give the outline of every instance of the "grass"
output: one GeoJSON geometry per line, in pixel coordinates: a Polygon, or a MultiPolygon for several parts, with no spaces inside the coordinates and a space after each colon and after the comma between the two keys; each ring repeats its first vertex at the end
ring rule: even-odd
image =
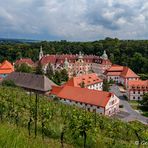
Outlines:
{"type": "Polygon", "coordinates": [[[141,106],[140,106],[139,102],[135,100],[131,100],[130,102],[129,100],[129,103],[134,110],[137,110],[144,116],[148,117],[148,111],[145,107],[141,106]],[[141,113],[141,112],[142,112],[143,113],[141,113]]]}
{"type": "MultiPolygon", "coordinates": [[[[13,125],[4,123],[0,123],[0,148],[60,148],[61,146],[60,142],[58,140],[48,139],[50,138],[42,140],[42,138],[43,137],[39,136],[36,138],[35,138],[32,136],[29,137],[26,129],[24,128],[19,127],[19,128],[13,125]]],[[[72,148],[72,146],[64,144],[65,148],[72,148]]]]}

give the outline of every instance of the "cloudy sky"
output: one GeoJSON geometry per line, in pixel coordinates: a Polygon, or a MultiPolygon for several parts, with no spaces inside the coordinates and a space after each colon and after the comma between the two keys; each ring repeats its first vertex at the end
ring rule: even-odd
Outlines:
{"type": "Polygon", "coordinates": [[[11,38],[41,39],[46,40],[62,40],[83,41],[103,39],[106,37],[117,37],[121,39],[148,39],[148,0],[0,0],[0,37],[11,38]]]}

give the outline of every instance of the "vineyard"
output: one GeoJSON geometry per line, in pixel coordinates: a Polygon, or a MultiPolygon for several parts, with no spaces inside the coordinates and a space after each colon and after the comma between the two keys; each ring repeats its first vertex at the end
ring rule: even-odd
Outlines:
{"type": "MultiPolygon", "coordinates": [[[[17,133],[17,128],[21,131],[25,130],[25,136],[20,139],[22,140],[18,143],[24,142],[23,138],[32,139],[34,141],[39,139],[44,143],[46,140],[46,144],[40,147],[52,147],[51,144],[53,140],[56,141],[55,147],[79,147],[96,148],[101,147],[128,148],[136,147],[135,141],[139,141],[139,147],[142,141],[148,141],[148,128],[147,126],[135,121],[136,122],[125,123],[119,120],[107,117],[86,111],[73,106],[69,106],[61,103],[56,99],[51,101],[50,99],[39,94],[37,98],[35,94],[28,94],[23,90],[19,88],[4,87],[0,86],[0,147],[12,147],[11,142],[5,146],[5,142],[8,136],[3,137],[2,132],[5,136],[6,127],[15,127],[14,134],[17,133]],[[3,129],[1,127],[6,124],[3,129]]],[[[24,145],[24,147],[31,147],[30,142],[24,145]]],[[[14,136],[11,132],[12,137],[14,136]]],[[[12,138],[13,142],[14,138],[12,138]]]]}

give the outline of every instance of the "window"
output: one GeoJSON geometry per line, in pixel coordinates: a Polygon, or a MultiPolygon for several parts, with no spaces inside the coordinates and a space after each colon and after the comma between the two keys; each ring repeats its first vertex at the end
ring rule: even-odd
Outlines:
{"type": "Polygon", "coordinates": [[[135,91],[133,91],[133,94],[135,94],[135,91]]]}
{"type": "Polygon", "coordinates": [[[138,97],[138,101],[140,98],[141,97],[138,97]]]}
{"type": "Polygon", "coordinates": [[[135,99],[135,97],[132,98],[135,99]]]}
{"type": "Polygon", "coordinates": [[[137,93],[140,94],[140,91],[137,93]]]}
{"type": "Polygon", "coordinates": [[[112,106],[114,103],[114,99],[112,102],[112,106]]]}
{"type": "Polygon", "coordinates": [[[93,112],[96,112],[96,109],[93,109],[93,112]]]}

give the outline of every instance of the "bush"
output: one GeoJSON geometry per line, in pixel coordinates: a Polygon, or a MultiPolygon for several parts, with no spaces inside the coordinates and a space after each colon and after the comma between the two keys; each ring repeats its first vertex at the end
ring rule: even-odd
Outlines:
{"type": "Polygon", "coordinates": [[[3,86],[16,87],[16,85],[13,80],[3,80],[2,82],[2,86],[3,86]]]}
{"type": "Polygon", "coordinates": [[[126,99],[124,100],[128,100],[128,97],[125,95],[122,96],[126,99]]]}

